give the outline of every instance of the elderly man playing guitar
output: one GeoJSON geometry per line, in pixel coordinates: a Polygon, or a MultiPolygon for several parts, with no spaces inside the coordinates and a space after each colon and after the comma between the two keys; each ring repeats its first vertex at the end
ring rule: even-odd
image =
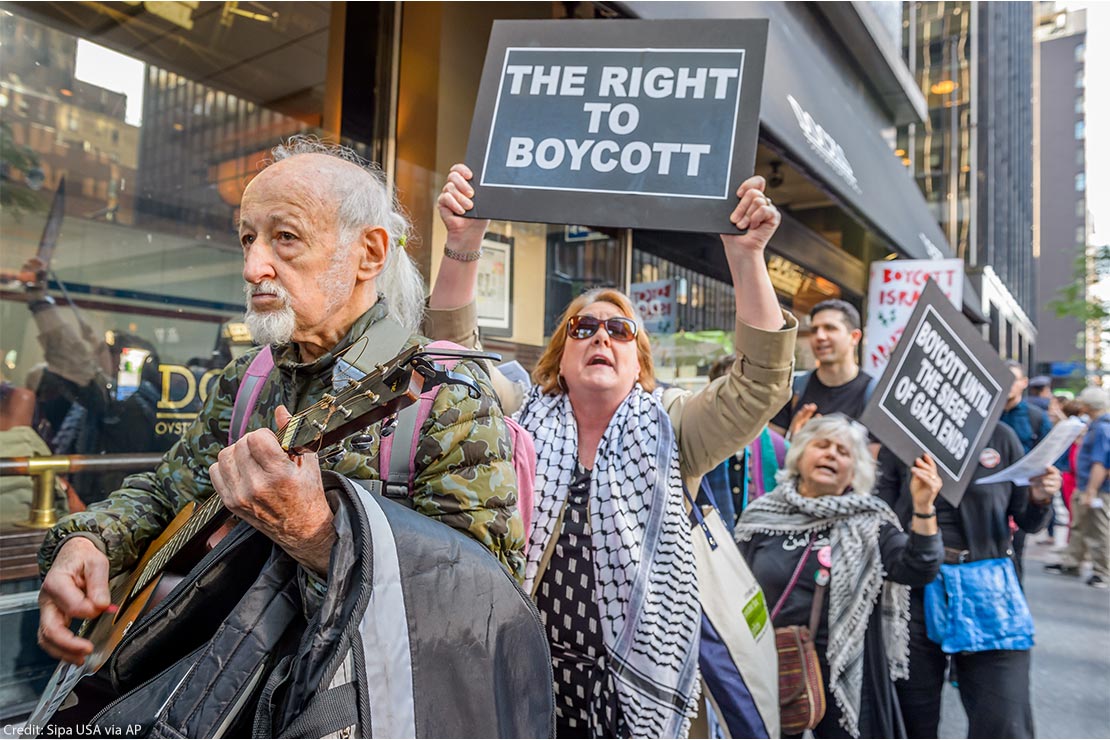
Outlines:
{"type": "MultiPolygon", "coordinates": [[[[378,479],[379,435],[374,427],[359,439],[343,441],[341,455],[289,455],[274,434],[292,415],[337,392],[352,364],[380,366],[406,347],[427,342],[415,334],[423,312],[423,281],[403,248],[406,224],[380,174],[366,168],[339,149],[298,137],[274,150],[275,160],[249,183],[242,198],[239,233],[243,253],[248,323],[257,342],[269,346],[276,367],[262,381],[256,405],[244,428],[254,429],[229,445],[233,406],[256,350],[231,363],[218,379],[200,415],[154,472],[132,476],[105,501],[61,520],[47,536],[39,557],[42,572],[40,644],[51,656],[79,665],[95,650],[92,643],[70,631],[70,621],[113,611],[108,579],[134,567],[141,554],[184,506],[217,494],[230,512],[263,533],[314,576],[315,588],[325,590],[329,561],[337,536],[320,469],[330,469],[350,479],[378,479]],[[379,358],[392,335],[404,329],[397,346],[379,358]]],[[[518,580],[523,572],[523,536],[508,431],[487,376],[478,363],[466,359],[453,369],[483,391],[475,395],[456,385],[442,385],[415,447],[411,505],[418,511],[467,534],[486,547],[518,580]]]]}

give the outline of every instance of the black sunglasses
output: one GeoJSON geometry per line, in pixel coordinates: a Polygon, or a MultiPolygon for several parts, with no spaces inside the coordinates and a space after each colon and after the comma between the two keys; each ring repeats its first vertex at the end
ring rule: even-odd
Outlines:
{"type": "Polygon", "coordinates": [[[567,333],[569,337],[580,340],[592,337],[603,324],[608,335],[614,341],[626,342],[634,340],[638,332],[637,322],[625,317],[615,317],[604,320],[588,315],[580,315],[569,318],[567,326],[567,333]]]}

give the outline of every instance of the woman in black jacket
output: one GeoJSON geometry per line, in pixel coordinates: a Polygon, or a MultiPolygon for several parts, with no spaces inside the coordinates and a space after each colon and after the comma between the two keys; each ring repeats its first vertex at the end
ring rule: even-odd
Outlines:
{"type": "Polygon", "coordinates": [[[774,606],[787,591],[774,626],[808,625],[817,582],[828,582],[828,593],[815,641],[826,689],[828,711],[814,730],[815,737],[904,737],[892,679],[906,673],[908,657],[909,586],[921,586],[936,578],[943,548],[931,512],[941,483],[934,463],[927,456],[918,460],[912,472],[913,510],[931,516],[914,519],[911,533],[904,532],[892,510],[870,492],[875,478],[875,463],[868,449],[866,430],[840,414],[811,419],[797,434],[778,477],[778,487],[746,508],[735,530],[737,541],[769,604],[774,606]],[[793,588],[789,587],[797,568],[798,577],[793,588]]]}
{"type": "MultiPolygon", "coordinates": [[[[936,503],[937,520],[943,539],[946,565],[1014,558],[1009,518],[1028,534],[1041,530],[1048,523],[1053,495],[1060,489],[1060,473],[1051,467],[1028,487],[1008,483],[970,484],[957,508],[940,498],[936,503]]],[[[969,721],[968,736],[972,738],[995,737],[1033,738],[1034,727],[1029,694],[1030,651],[1026,649],[962,651],[951,656],[958,673],[958,686],[969,721]]],[[[926,625],[925,588],[914,588],[911,593],[910,676],[897,682],[898,695],[910,738],[937,738],[944,677],[949,658],[938,644],[929,638],[926,625]]],[[[911,498],[907,468],[885,447],[879,454],[880,479],[876,490],[905,523],[910,518],[911,498]]],[[[981,454],[973,481],[1005,468],[1025,454],[1016,432],[1000,421],[981,454]]],[[[1009,607],[1027,608],[1016,574],[1006,581],[1006,597],[992,599],[1009,607]]],[[[1003,576],[1008,571],[1003,560],[1003,576]]]]}

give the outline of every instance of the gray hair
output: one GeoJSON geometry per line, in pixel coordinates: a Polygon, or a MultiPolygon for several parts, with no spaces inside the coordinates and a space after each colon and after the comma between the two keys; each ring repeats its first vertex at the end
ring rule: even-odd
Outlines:
{"type": "Polygon", "coordinates": [[[353,164],[362,170],[361,175],[346,168],[329,183],[339,202],[337,217],[340,242],[348,246],[366,226],[382,227],[387,233],[389,240],[385,264],[377,279],[377,291],[387,297],[391,315],[409,331],[418,332],[424,316],[426,290],[423,277],[415,263],[404,249],[410,232],[410,224],[390,189],[384,174],[378,166],[364,159],[350,148],[324,142],[314,136],[298,134],[291,137],[274,148],[270,164],[304,154],[320,154],[334,157],[353,164]]]}
{"type": "Polygon", "coordinates": [[[813,418],[802,427],[794,437],[786,455],[783,468],[775,475],[779,483],[799,477],[798,462],[808,444],[820,439],[832,440],[847,446],[853,458],[854,471],[850,486],[858,493],[871,493],[876,480],[876,464],[869,449],[866,429],[858,423],[839,413],[813,418]]]}
{"type": "Polygon", "coordinates": [[[1110,409],[1110,394],[1103,388],[1096,386],[1086,386],[1076,398],[1077,402],[1091,411],[1098,413],[1104,412],[1110,409]]]}

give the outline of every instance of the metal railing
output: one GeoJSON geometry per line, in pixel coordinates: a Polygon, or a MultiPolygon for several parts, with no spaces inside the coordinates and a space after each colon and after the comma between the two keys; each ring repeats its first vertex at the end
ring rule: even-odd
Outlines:
{"type": "Polygon", "coordinates": [[[17,526],[34,529],[49,529],[57,523],[57,514],[54,504],[54,493],[57,474],[118,471],[135,472],[154,469],[162,459],[162,453],[132,453],[115,455],[82,455],[0,458],[0,476],[27,476],[34,479],[34,493],[29,521],[17,524],[17,526]]]}

